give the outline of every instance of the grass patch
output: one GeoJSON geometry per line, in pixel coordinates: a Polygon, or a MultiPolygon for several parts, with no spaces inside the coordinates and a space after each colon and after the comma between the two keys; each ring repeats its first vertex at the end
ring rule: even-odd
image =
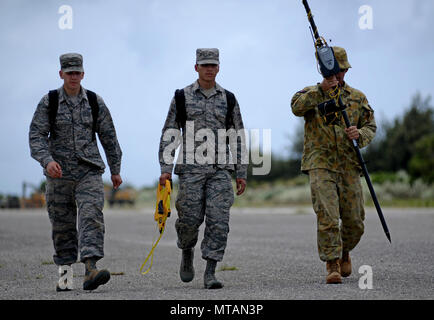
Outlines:
{"type": "Polygon", "coordinates": [[[225,265],[221,266],[218,270],[219,271],[237,271],[238,269],[238,268],[234,266],[230,266],[225,265]]]}
{"type": "Polygon", "coordinates": [[[41,265],[52,265],[55,263],[53,261],[45,260],[47,261],[42,261],[41,265]]]}
{"type": "Polygon", "coordinates": [[[38,275],[37,274],[36,279],[40,280],[38,279],[43,279],[43,276],[42,275],[38,275]]]}
{"type": "Polygon", "coordinates": [[[296,207],[294,214],[299,215],[305,215],[310,213],[310,211],[309,211],[305,208],[298,207],[297,209],[296,207]]]}
{"type": "MultiPolygon", "coordinates": [[[[403,199],[383,200],[379,199],[380,206],[395,208],[404,208],[408,207],[421,208],[430,208],[434,207],[434,199],[403,199]]],[[[374,207],[374,203],[373,203],[372,199],[366,199],[368,200],[364,204],[369,207],[374,207]]]]}
{"type": "MultiPolygon", "coordinates": [[[[300,175],[291,179],[281,179],[267,182],[249,181],[245,192],[241,197],[237,197],[233,206],[238,208],[255,207],[261,208],[264,207],[283,207],[312,206],[311,194],[309,180],[307,175],[300,175]]],[[[409,175],[403,171],[395,173],[372,173],[371,177],[377,197],[382,207],[401,207],[430,208],[434,208],[434,184],[428,184],[419,179],[412,182],[409,175]]],[[[155,208],[155,187],[148,187],[140,189],[137,204],[137,208],[155,208]]],[[[366,205],[369,207],[373,206],[370,194],[364,178],[360,177],[361,181],[366,205]]],[[[178,189],[178,182],[175,182],[172,197],[172,207],[173,209],[178,189]]],[[[296,209],[296,214],[305,214],[302,210],[296,209]]],[[[235,183],[233,180],[233,186],[235,191],[235,183]]]]}

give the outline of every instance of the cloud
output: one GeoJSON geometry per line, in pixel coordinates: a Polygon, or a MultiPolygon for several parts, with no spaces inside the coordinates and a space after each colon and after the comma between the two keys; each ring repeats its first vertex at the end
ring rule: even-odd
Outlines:
{"type": "MultiPolygon", "coordinates": [[[[111,111],[124,155],[122,170],[124,181],[139,186],[153,183],[159,176],[157,154],[159,138],[173,92],[193,82],[197,78],[193,68],[196,47],[219,47],[221,54],[221,71],[217,80],[222,86],[234,92],[241,105],[245,127],[250,128],[272,128],[273,152],[280,153],[289,142],[286,136],[293,134],[299,119],[292,115],[289,103],[293,94],[305,86],[321,81],[315,65],[312,42],[304,9],[300,1],[273,0],[171,1],[90,1],[78,0],[69,3],[73,9],[73,30],[58,29],[58,9],[65,1],[0,1],[0,31],[2,71],[3,75],[0,79],[0,122],[1,150],[0,163],[4,174],[0,184],[0,192],[20,192],[22,180],[37,183],[42,179],[40,165],[30,158],[27,138],[30,121],[36,106],[44,93],[62,84],[57,74],[59,67],[58,56],[65,52],[77,51],[83,53],[86,73],[83,86],[95,91],[103,97],[111,111]]],[[[433,94],[432,81],[434,43],[427,35],[434,27],[431,17],[434,7],[434,3],[428,0],[412,1],[327,1],[311,0],[309,2],[321,34],[334,44],[346,47],[353,67],[347,77],[350,84],[366,93],[378,116],[392,117],[401,113],[414,93],[419,89],[423,95],[433,94]],[[374,15],[374,30],[362,30],[358,29],[359,7],[365,4],[372,6],[374,15]]],[[[109,180],[108,171],[103,177],[109,180]]]]}

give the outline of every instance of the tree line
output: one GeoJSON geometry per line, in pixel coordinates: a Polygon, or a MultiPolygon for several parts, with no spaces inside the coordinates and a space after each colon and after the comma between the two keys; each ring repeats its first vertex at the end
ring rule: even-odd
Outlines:
{"type": "MultiPolygon", "coordinates": [[[[396,117],[392,120],[377,121],[377,133],[370,145],[362,150],[368,169],[372,173],[394,173],[400,170],[405,170],[410,176],[413,181],[419,178],[429,184],[434,183],[434,109],[431,104],[431,96],[423,97],[418,93],[411,98],[411,102],[402,115],[396,117]]],[[[268,182],[280,179],[291,179],[301,174],[300,168],[303,145],[303,121],[296,129],[295,137],[289,147],[289,156],[283,156],[279,154],[272,154],[271,161],[271,171],[267,176],[252,176],[252,165],[249,165],[248,176],[249,181],[268,182]]]]}

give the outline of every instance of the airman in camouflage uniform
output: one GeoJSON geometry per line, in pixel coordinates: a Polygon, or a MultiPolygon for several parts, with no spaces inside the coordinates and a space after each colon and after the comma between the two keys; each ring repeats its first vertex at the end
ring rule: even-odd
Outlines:
{"type": "Polygon", "coordinates": [[[361,168],[352,145],[351,139],[357,139],[360,148],[366,147],[375,136],[376,126],[373,110],[362,92],[349,86],[344,80],[345,74],[351,66],[348,61],[345,49],[338,47],[333,47],[338,62],[341,70],[338,75],[323,80],[319,85],[306,87],[294,95],[291,102],[292,111],[297,116],[304,117],[305,121],[304,134],[304,147],[301,168],[303,172],[309,174],[313,207],[317,215],[317,235],[319,256],[322,261],[326,261],[328,270],[327,283],[341,283],[341,276],[349,276],[351,272],[351,262],[349,253],[359,242],[364,231],[364,219],[363,194],[360,180],[361,168]],[[335,113],[335,118],[330,124],[326,124],[324,118],[317,109],[318,104],[330,99],[329,92],[335,85],[339,86],[343,103],[347,106],[346,110],[352,126],[346,129],[341,113],[335,113]],[[343,223],[339,226],[339,217],[343,223]]]}
{"type": "MultiPolygon", "coordinates": [[[[122,154],[117,138],[111,115],[102,98],[96,94],[98,110],[95,132],[93,132],[93,118],[87,90],[80,85],[84,75],[81,55],[74,53],[60,55],[61,68],[59,75],[64,81],[63,86],[57,89],[58,107],[54,125],[50,122],[49,95],[43,96],[36,109],[30,126],[29,139],[31,156],[40,163],[47,178],[46,187],[47,208],[52,227],[52,237],[55,251],[54,260],[55,264],[60,266],[71,265],[77,261],[78,251],[80,252],[80,261],[85,264],[85,272],[84,290],[94,289],[109,280],[111,274],[106,270],[97,271],[96,262],[104,256],[104,221],[103,216],[104,194],[102,177],[105,167],[100,155],[94,133],[97,133],[106,154],[112,177],[113,186],[117,188],[122,182],[120,175],[121,159],[122,154]],[[76,227],[78,215],[78,233],[76,227]]],[[[58,292],[63,290],[57,286],[58,292]]]]}
{"type": "MultiPolygon", "coordinates": [[[[234,158],[232,165],[228,160],[228,146],[225,138],[223,147],[224,157],[215,156],[211,161],[205,161],[207,156],[214,156],[207,153],[204,160],[197,156],[199,149],[205,144],[210,154],[220,152],[222,146],[221,140],[217,140],[219,130],[226,130],[226,121],[228,106],[225,90],[214,81],[219,69],[219,54],[218,49],[197,49],[195,69],[198,73],[199,79],[192,84],[184,88],[186,119],[186,126],[180,139],[180,125],[177,121],[177,113],[176,98],[172,99],[169,111],[162,132],[159,150],[159,156],[161,169],[160,184],[164,185],[166,179],[170,179],[173,166],[173,158],[176,146],[181,144],[181,148],[175,168],[175,174],[179,175],[179,191],[176,201],[176,206],[178,213],[178,218],[175,225],[178,237],[177,245],[182,251],[182,260],[180,270],[181,281],[188,282],[194,278],[193,258],[195,246],[198,240],[198,230],[205,218],[205,226],[204,238],[201,245],[202,258],[208,261],[204,277],[205,288],[222,288],[222,283],[216,280],[214,273],[217,262],[222,260],[226,246],[229,229],[229,214],[230,208],[234,201],[234,197],[231,179],[231,172],[236,171],[237,195],[243,194],[246,185],[247,171],[247,164],[241,160],[246,151],[245,142],[242,138],[231,143],[230,147],[231,153],[234,158]],[[168,152],[173,157],[168,161],[165,157],[165,151],[173,141],[164,139],[164,135],[170,129],[174,130],[178,144],[168,152]],[[205,136],[205,142],[198,137],[203,130],[208,130],[215,137],[205,136]],[[226,160],[217,161],[222,158],[226,160]]],[[[238,131],[243,129],[243,123],[238,102],[235,101],[230,128],[238,131]]]]}

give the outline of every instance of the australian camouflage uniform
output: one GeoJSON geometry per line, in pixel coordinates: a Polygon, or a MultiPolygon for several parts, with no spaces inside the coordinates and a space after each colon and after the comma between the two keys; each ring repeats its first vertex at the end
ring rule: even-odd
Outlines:
{"type": "MultiPolygon", "coordinates": [[[[47,178],[46,189],[47,208],[52,226],[52,237],[55,251],[54,262],[58,265],[63,265],[75,263],[79,252],[81,261],[90,258],[97,260],[104,256],[104,224],[103,211],[104,199],[102,175],[106,166],[100,156],[93,130],[93,116],[86,89],[82,87],[75,99],[69,97],[62,87],[57,89],[58,101],[58,112],[53,127],[51,127],[49,113],[49,98],[48,94],[43,97],[37,107],[30,126],[29,140],[32,157],[40,163],[47,178]],[[56,161],[62,167],[62,178],[51,178],[46,171],[46,165],[52,161],[56,161]],[[76,229],[77,214],[78,208],[78,234],[76,229]]],[[[98,111],[95,130],[104,149],[112,176],[120,173],[122,151],[117,140],[113,122],[109,111],[101,97],[97,95],[98,111]]]]}
{"type": "MultiPolygon", "coordinates": [[[[301,168],[304,173],[308,173],[310,181],[313,207],[317,215],[317,237],[319,256],[322,261],[330,261],[341,257],[343,251],[348,252],[354,248],[360,240],[364,230],[364,222],[363,194],[360,180],[361,168],[351,142],[344,130],[345,124],[340,112],[333,115],[334,119],[327,124],[323,116],[317,108],[319,104],[331,98],[324,92],[318,83],[316,86],[309,86],[298,92],[292,98],[291,105],[294,115],[304,117],[304,147],[301,168]],[[342,221],[342,227],[339,226],[339,217],[342,221]]],[[[376,128],[374,113],[365,96],[362,92],[345,84],[340,90],[343,103],[347,106],[346,110],[352,126],[357,126],[359,133],[358,143],[360,148],[366,147],[375,136],[376,128]]]]}

